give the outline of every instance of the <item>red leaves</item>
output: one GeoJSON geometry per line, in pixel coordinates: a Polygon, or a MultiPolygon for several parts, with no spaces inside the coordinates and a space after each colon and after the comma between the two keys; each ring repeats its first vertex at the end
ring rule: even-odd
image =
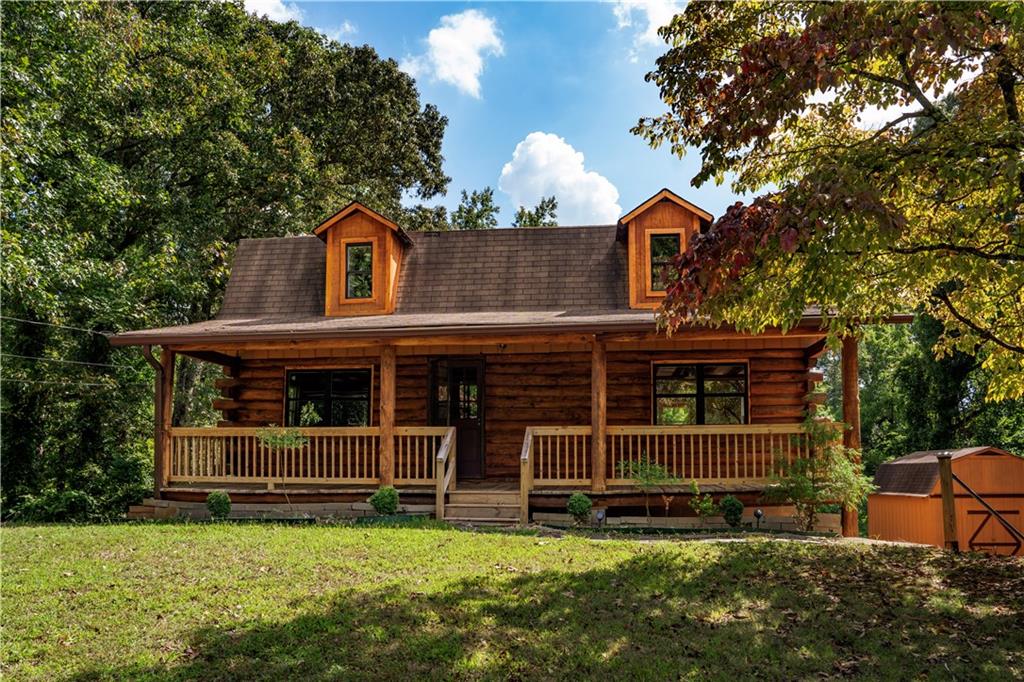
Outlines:
{"type": "Polygon", "coordinates": [[[780,245],[783,251],[790,253],[795,252],[798,244],[798,232],[794,229],[790,228],[782,231],[780,235],[780,245]]]}

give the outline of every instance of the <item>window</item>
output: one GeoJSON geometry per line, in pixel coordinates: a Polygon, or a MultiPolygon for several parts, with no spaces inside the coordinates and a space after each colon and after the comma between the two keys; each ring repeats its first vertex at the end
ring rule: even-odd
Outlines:
{"type": "Polygon", "coordinates": [[[667,266],[671,264],[671,260],[680,253],[680,246],[681,242],[679,234],[651,234],[649,244],[651,287],[651,291],[662,291],[666,290],[665,270],[667,266]]]}
{"type": "Polygon", "coordinates": [[[351,243],[346,245],[345,276],[345,296],[349,299],[365,299],[372,298],[373,290],[373,250],[372,243],[351,243]]]}
{"type": "Polygon", "coordinates": [[[286,425],[291,426],[369,426],[370,419],[371,369],[339,369],[322,371],[294,371],[287,374],[286,425]]]}
{"type": "Polygon", "coordinates": [[[744,424],[747,420],[747,367],[743,364],[659,364],[654,366],[654,392],[655,425],[744,424]]]}

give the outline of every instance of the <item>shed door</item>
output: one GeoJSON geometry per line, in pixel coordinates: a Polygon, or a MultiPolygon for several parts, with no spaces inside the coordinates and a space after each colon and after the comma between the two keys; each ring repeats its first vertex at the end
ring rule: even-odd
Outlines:
{"type": "MultiPolygon", "coordinates": [[[[983,508],[967,509],[968,529],[969,536],[968,547],[973,551],[982,551],[994,554],[1018,556],[1022,554],[1021,542],[1014,537],[989,511],[983,508]]],[[[1001,507],[998,502],[993,505],[1006,521],[1018,530],[1023,528],[1018,510],[1001,507]]]]}

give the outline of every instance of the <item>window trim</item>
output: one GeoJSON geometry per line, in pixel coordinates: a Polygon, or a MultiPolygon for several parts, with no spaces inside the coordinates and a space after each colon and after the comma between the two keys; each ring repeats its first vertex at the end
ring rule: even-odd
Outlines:
{"type": "MultiPolygon", "coordinates": [[[[375,236],[367,235],[341,238],[336,242],[339,253],[337,271],[337,302],[343,306],[379,306],[382,289],[380,281],[386,274],[381,265],[380,261],[384,255],[379,238],[375,236]],[[349,245],[362,245],[371,244],[371,296],[367,298],[348,298],[347,250],[349,245]]],[[[329,271],[328,278],[334,276],[329,271]]]]}
{"type": "Polygon", "coordinates": [[[644,247],[644,260],[643,264],[644,278],[643,284],[646,297],[666,297],[666,290],[653,288],[654,269],[652,260],[653,252],[651,245],[652,237],[666,235],[677,235],[679,239],[679,253],[685,252],[687,240],[687,227],[673,227],[671,228],[651,228],[644,231],[643,243],[644,247]]]}
{"type": "MultiPolygon", "coordinates": [[[[282,418],[280,423],[290,428],[289,411],[288,378],[291,373],[300,372],[327,372],[351,370],[368,370],[370,374],[370,379],[368,396],[369,404],[367,427],[372,427],[376,422],[374,404],[375,393],[374,389],[377,369],[374,364],[344,364],[336,365],[332,364],[328,366],[292,365],[286,365],[283,370],[283,377],[282,418]]],[[[299,428],[366,428],[366,427],[339,427],[326,425],[303,427],[295,425],[299,428]]]]}
{"type": "MultiPolygon", "coordinates": [[[[720,365],[744,365],[744,393],[730,393],[726,394],[716,393],[711,394],[712,397],[727,396],[744,397],[744,413],[740,425],[746,425],[751,423],[751,390],[750,367],[748,359],[673,359],[659,360],[651,363],[650,386],[650,421],[652,425],[659,426],[658,420],[657,401],[660,396],[657,391],[657,367],[667,365],[690,365],[698,367],[720,365]]],[[[704,407],[703,374],[702,370],[698,368],[697,387],[697,392],[694,396],[697,402],[698,416],[698,423],[686,426],[716,427],[724,424],[708,424],[702,423],[704,416],[704,407]]]]}
{"type": "Polygon", "coordinates": [[[366,302],[374,299],[375,288],[376,284],[375,269],[375,250],[373,241],[357,241],[353,239],[343,242],[343,269],[344,273],[342,282],[344,298],[349,301],[353,301],[366,302]],[[350,283],[349,261],[348,256],[351,248],[368,246],[370,250],[369,274],[370,280],[370,291],[368,296],[355,296],[351,295],[350,283]]]}

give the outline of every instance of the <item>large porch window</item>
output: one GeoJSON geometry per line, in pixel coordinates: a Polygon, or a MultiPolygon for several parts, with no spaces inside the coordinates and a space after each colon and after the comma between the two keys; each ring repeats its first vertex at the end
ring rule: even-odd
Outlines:
{"type": "Polygon", "coordinates": [[[370,426],[370,421],[372,373],[370,369],[335,369],[337,370],[291,371],[287,374],[286,422],[287,426],[370,426]]]}
{"type": "Polygon", "coordinates": [[[725,363],[703,363],[699,364],[655,364],[653,374],[653,387],[654,423],[660,425],[742,424],[747,423],[747,368],[745,364],[725,363]]]}

